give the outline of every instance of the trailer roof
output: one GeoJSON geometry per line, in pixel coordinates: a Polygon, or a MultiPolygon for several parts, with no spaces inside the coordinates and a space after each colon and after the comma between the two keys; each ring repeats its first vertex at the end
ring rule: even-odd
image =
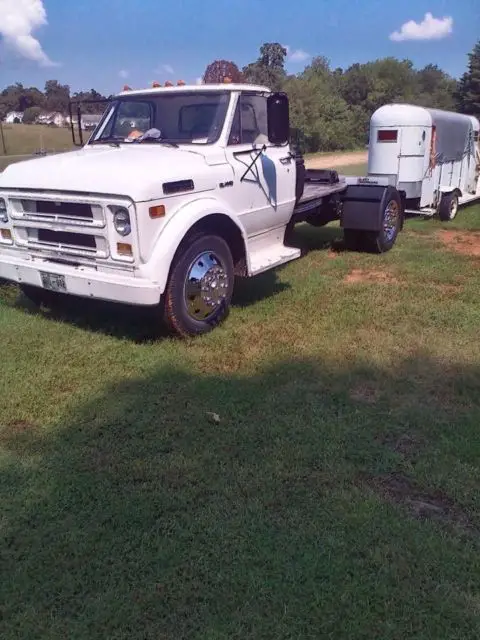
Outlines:
{"type": "Polygon", "coordinates": [[[266,93],[272,92],[268,87],[250,84],[219,83],[217,84],[188,85],[184,84],[171,86],[153,87],[141,89],[127,89],[117,94],[117,97],[135,95],[149,95],[174,93],[195,92],[200,93],[226,91],[230,92],[251,91],[266,93]]]}

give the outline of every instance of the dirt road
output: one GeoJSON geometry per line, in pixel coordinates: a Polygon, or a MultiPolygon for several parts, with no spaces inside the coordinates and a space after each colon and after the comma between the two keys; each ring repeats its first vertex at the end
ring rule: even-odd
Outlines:
{"type": "Polygon", "coordinates": [[[357,151],[359,152],[340,153],[336,153],[325,155],[312,156],[312,157],[306,159],[306,163],[307,167],[312,169],[333,168],[340,166],[345,166],[366,163],[368,155],[367,151],[357,151]]]}

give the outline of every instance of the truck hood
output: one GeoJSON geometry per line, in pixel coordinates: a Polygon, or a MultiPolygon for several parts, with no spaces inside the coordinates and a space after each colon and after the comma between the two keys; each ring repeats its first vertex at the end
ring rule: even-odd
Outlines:
{"type": "Polygon", "coordinates": [[[76,151],[56,154],[12,164],[7,167],[0,175],[0,188],[25,189],[85,192],[129,197],[136,202],[153,200],[164,197],[162,183],[180,180],[194,179],[195,191],[203,191],[215,188],[215,172],[209,168],[209,162],[202,153],[150,144],[123,144],[118,147],[103,145],[86,147],[76,151]]]}

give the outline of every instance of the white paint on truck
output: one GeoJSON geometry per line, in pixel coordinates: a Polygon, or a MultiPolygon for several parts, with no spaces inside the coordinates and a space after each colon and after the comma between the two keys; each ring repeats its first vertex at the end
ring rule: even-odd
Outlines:
{"type": "MultiPolygon", "coordinates": [[[[271,92],[264,86],[223,84],[167,87],[122,92],[112,100],[88,142],[79,150],[10,165],[0,176],[0,277],[20,284],[24,293],[38,303],[48,294],[67,294],[139,305],[159,305],[164,322],[179,335],[195,335],[207,331],[226,318],[236,276],[253,276],[300,257],[303,252],[288,240],[294,223],[306,221],[317,226],[340,219],[347,247],[383,252],[391,250],[403,225],[403,203],[398,188],[398,155],[370,158],[375,177],[346,181],[330,170],[305,171],[302,158],[289,143],[288,99],[284,94],[271,92]]],[[[401,179],[415,180],[417,169],[410,174],[406,167],[401,179]]]]}

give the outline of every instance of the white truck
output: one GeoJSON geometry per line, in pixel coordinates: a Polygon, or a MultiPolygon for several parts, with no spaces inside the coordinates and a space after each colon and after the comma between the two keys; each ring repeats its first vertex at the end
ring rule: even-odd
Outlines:
{"type": "Polygon", "coordinates": [[[400,192],[391,176],[346,179],[338,176],[335,171],[305,170],[303,160],[290,144],[288,97],[261,86],[230,84],[158,87],[141,90],[125,90],[110,101],[98,126],[80,150],[11,164],[0,176],[0,278],[18,283],[25,295],[38,304],[51,293],[158,307],[169,330],[184,337],[209,331],[227,316],[236,276],[251,277],[300,257],[302,250],[289,244],[289,233],[293,225],[304,220],[316,226],[340,219],[347,247],[383,252],[392,248],[403,225],[405,194],[400,192]]]}

